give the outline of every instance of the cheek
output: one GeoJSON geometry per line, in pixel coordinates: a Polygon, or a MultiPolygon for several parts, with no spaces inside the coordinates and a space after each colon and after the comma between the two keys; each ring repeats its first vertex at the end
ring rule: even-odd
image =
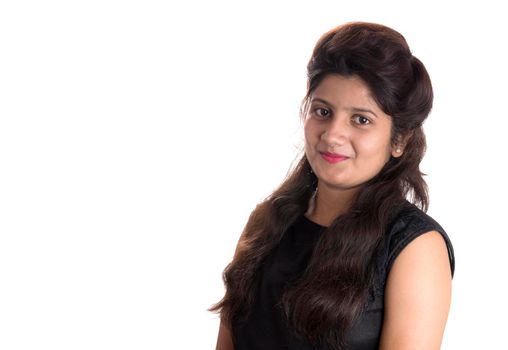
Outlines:
{"type": "Polygon", "coordinates": [[[381,135],[372,135],[369,137],[363,138],[358,142],[359,152],[363,152],[364,155],[371,159],[375,158],[386,161],[390,154],[391,149],[390,146],[390,139],[381,135]]]}
{"type": "Polygon", "coordinates": [[[318,140],[319,136],[319,132],[314,124],[310,122],[306,122],[304,129],[304,135],[306,143],[313,144],[318,140]]]}

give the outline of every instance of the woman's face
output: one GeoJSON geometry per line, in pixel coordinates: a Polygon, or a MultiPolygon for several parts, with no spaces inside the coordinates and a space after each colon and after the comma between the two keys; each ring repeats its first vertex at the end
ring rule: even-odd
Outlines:
{"type": "Polygon", "coordinates": [[[344,190],[355,188],[376,176],[391,156],[398,157],[403,152],[397,152],[396,147],[391,145],[391,117],[383,112],[372,97],[370,89],[358,76],[346,77],[336,74],[329,74],[321,82],[310,97],[310,104],[305,120],[305,152],[312,168],[318,179],[318,185],[321,189],[324,186],[344,190]]]}

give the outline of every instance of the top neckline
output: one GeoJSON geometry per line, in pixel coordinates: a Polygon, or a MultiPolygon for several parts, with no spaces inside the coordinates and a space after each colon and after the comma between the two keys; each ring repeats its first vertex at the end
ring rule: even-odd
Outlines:
{"type": "Polygon", "coordinates": [[[328,227],[317,223],[308,218],[306,215],[302,215],[304,221],[305,221],[311,225],[317,228],[322,229],[327,229],[328,227]]]}

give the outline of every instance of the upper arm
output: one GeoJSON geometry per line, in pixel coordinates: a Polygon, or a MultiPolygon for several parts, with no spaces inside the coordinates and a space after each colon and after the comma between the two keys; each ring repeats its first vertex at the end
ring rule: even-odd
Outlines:
{"type": "Polygon", "coordinates": [[[222,320],[220,323],[218,337],[217,341],[216,350],[234,350],[234,346],[233,344],[231,332],[230,330],[222,320]]]}
{"type": "Polygon", "coordinates": [[[388,275],[385,290],[385,306],[383,326],[380,344],[380,349],[396,350],[400,349],[409,350],[423,349],[427,350],[440,349],[442,339],[451,301],[451,272],[447,246],[441,234],[436,231],[430,231],[421,235],[408,244],[397,257],[388,275]]]}

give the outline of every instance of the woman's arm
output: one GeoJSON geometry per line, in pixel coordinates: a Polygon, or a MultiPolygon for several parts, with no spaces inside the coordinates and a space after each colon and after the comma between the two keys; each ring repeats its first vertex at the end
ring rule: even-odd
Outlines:
{"type": "Polygon", "coordinates": [[[216,348],[216,350],[234,350],[234,348],[231,333],[228,327],[227,327],[223,321],[221,321],[220,324],[217,343],[216,348]]]}
{"type": "Polygon", "coordinates": [[[451,300],[451,273],[447,247],[443,238],[438,231],[430,231],[416,238],[404,248],[396,259],[388,276],[385,291],[385,311],[380,344],[380,350],[436,350],[440,349],[451,300]]]}

